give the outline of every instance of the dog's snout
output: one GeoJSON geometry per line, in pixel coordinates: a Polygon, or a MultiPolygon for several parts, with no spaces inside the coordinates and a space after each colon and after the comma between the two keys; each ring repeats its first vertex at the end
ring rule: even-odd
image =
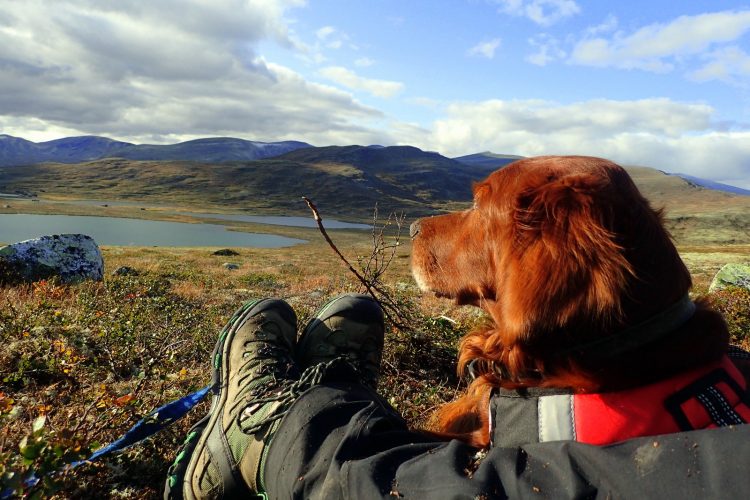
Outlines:
{"type": "Polygon", "coordinates": [[[417,220],[411,224],[410,227],[409,234],[412,239],[420,232],[421,224],[421,220],[417,220]]]}

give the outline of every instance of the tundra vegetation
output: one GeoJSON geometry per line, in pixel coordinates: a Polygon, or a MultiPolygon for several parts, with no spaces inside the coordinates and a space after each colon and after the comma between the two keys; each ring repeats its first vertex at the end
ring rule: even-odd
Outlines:
{"type": "MultiPolygon", "coordinates": [[[[322,240],[308,230],[308,244],[282,249],[238,249],[239,255],[230,258],[241,266],[235,271],[222,266],[228,257],[212,255],[213,248],[190,249],[103,247],[108,273],[104,281],[63,285],[49,280],[0,289],[0,445],[0,475],[4,488],[22,489],[21,482],[30,472],[39,476],[61,469],[64,473],[44,477],[35,490],[38,495],[158,498],[166,472],[189,426],[208,411],[207,401],[154,438],[113,457],[65,472],[65,465],[114,440],[153,409],[209,383],[208,357],[221,327],[239,303],[261,295],[286,298],[304,323],[327,298],[345,292],[362,291],[362,285],[322,240]],[[137,270],[137,275],[111,275],[111,271],[123,265],[137,270]]],[[[429,416],[436,406],[453,398],[465,385],[454,372],[457,343],[462,335],[485,320],[479,310],[421,294],[408,273],[409,243],[402,241],[386,272],[379,277],[381,285],[411,322],[409,331],[388,325],[380,391],[414,427],[430,427],[429,416]]],[[[695,279],[694,296],[705,294],[712,275],[726,262],[742,262],[750,252],[750,246],[739,245],[718,247],[685,247],[680,250],[695,279]]],[[[750,349],[750,290],[731,288],[712,294],[712,301],[727,315],[733,342],[750,349]]],[[[373,243],[367,232],[331,231],[333,239],[356,268],[372,270],[373,243]]]]}

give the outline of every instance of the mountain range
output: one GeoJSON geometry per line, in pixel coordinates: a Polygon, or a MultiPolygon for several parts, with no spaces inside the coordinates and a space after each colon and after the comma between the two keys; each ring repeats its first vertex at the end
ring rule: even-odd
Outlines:
{"type": "MultiPolygon", "coordinates": [[[[289,152],[307,148],[320,149],[301,141],[262,142],[226,137],[204,138],[168,145],[135,144],[97,136],[70,137],[38,143],[0,133],[0,166],[20,166],[47,162],[71,164],[109,158],[122,158],[134,160],[155,161],[173,160],[216,163],[258,160],[276,157],[289,152]]],[[[487,151],[453,158],[457,162],[489,172],[521,158],[516,155],[498,154],[487,151]]],[[[750,195],[749,190],[685,174],[669,174],[678,176],[695,185],[710,189],[744,195],[750,195]]],[[[371,144],[360,156],[365,161],[377,158],[376,154],[368,156],[368,150],[387,149],[390,156],[401,150],[371,144]]],[[[427,155],[436,153],[423,153],[427,155]]]]}
{"type": "Polygon", "coordinates": [[[696,185],[709,189],[743,195],[750,195],[750,190],[745,189],[734,186],[705,179],[686,174],[677,173],[675,174],[670,174],[681,178],[696,185]]]}
{"type": "Polygon", "coordinates": [[[139,145],[96,136],[71,137],[37,143],[20,138],[2,134],[0,138],[0,166],[25,165],[46,162],[75,163],[113,157],[137,160],[184,160],[208,162],[216,162],[254,160],[276,156],[296,149],[312,147],[301,141],[261,142],[225,137],[198,139],[170,145],[139,145]]]}

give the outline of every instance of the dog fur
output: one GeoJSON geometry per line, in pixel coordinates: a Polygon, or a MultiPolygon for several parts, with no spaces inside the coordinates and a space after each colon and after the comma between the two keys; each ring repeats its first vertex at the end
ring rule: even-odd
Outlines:
{"type": "Polygon", "coordinates": [[[698,300],[695,314],[679,328],[650,343],[615,357],[592,356],[570,349],[582,343],[613,336],[660,313],[686,295],[691,286],[691,278],[663,224],[661,211],[652,209],[623,168],[605,159],[579,156],[547,156],[519,160],[499,170],[474,186],[474,206],[468,210],[418,220],[412,227],[412,271],[421,289],[454,299],[459,304],[470,304],[484,308],[493,323],[468,334],[459,345],[459,372],[463,373],[468,363],[476,359],[485,368],[462,397],[438,410],[438,422],[442,431],[477,446],[488,446],[487,404],[493,388],[560,387],[583,393],[619,390],[640,386],[722,358],[728,347],[728,332],[722,316],[698,300]]]}

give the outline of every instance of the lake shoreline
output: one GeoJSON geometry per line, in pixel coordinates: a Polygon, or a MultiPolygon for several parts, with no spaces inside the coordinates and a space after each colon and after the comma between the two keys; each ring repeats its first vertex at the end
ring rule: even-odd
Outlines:
{"type": "MultiPolygon", "coordinates": [[[[309,212],[301,211],[290,214],[292,217],[307,221],[307,227],[285,224],[260,223],[256,221],[229,220],[235,218],[255,218],[259,215],[214,209],[217,207],[201,207],[197,210],[208,208],[211,211],[197,211],[195,206],[158,205],[110,200],[63,200],[27,198],[0,199],[0,218],[4,215],[57,215],[125,218],[125,219],[222,225],[227,231],[250,233],[269,234],[310,241],[321,238],[320,233],[309,212]]],[[[372,231],[371,226],[355,228],[348,227],[352,224],[360,225],[362,220],[345,216],[338,219],[323,213],[325,228],[337,234],[336,238],[346,240],[368,234],[372,231]],[[336,222],[342,223],[346,227],[338,227],[336,222]]],[[[260,211],[264,214],[259,216],[274,218],[285,215],[276,210],[273,215],[260,211]]],[[[0,234],[0,238],[5,243],[13,243],[6,236],[0,234]]]]}
{"type": "MultiPolygon", "coordinates": [[[[121,199],[111,200],[29,196],[25,194],[7,193],[0,193],[0,202],[5,204],[15,202],[20,206],[29,207],[55,206],[61,208],[68,207],[72,210],[88,208],[94,210],[84,215],[102,215],[96,209],[131,209],[137,212],[147,212],[153,215],[160,215],[186,214],[190,213],[201,214],[200,218],[207,215],[251,217],[301,217],[313,220],[309,210],[301,199],[299,209],[288,209],[274,208],[247,210],[229,208],[225,206],[164,203],[149,201],[134,201],[121,199]]],[[[334,220],[347,224],[363,224],[370,225],[372,219],[344,214],[326,214],[321,214],[328,220],[334,220]]],[[[23,213],[37,213],[36,208],[32,211],[23,213]]],[[[5,213],[0,209],[0,214],[5,213]]]]}

